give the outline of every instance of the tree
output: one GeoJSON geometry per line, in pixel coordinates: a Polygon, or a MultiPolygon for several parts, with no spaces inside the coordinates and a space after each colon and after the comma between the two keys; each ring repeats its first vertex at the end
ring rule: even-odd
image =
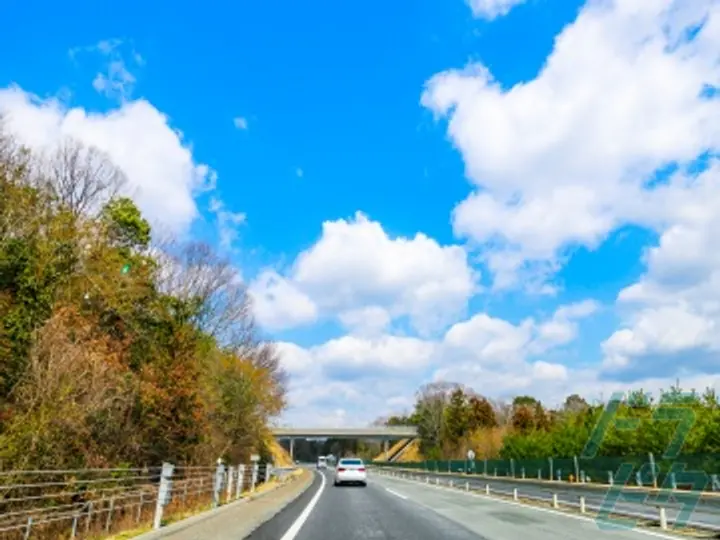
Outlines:
{"type": "Polygon", "coordinates": [[[75,217],[99,211],[106,202],[114,197],[126,183],[126,178],[120,169],[112,163],[107,155],[94,147],[87,146],[74,139],[66,138],[60,142],[50,155],[42,156],[37,165],[37,177],[36,184],[49,192],[58,203],[75,217]]]}
{"type": "Polygon", "coordinates": [[[523,434],[527,434],[536,428],[534,410],[528,405],[520,405],[516,407],[515,406],[512,417],[512,425],[514,429],[523,434]]]}
{"type": "Polygon", "coordinates": [[[108,229],[109,240],[123,251],[126,255],[130,255],[130,250],[146,249],[150,242],[151,229],[149,223],[142,216],[140,211],[132,200],[126,197],[111,199],[104,207],[102,213],[103,220],[108,229]]]}
{"type": "Polygon", "coordinates": [[[202,244],[178,244],[168,254],[152,242],[150,226],[131,199],[117,196],[123,175],[101,152],[65,140],[52,155],[39,156],[18,147],[0,128],[0,457],[7,468],[46,468],[104,467],[127,463],[140,466],[170,460],[179,464],[210,463],[221,454],[239,462],[253,452],[267,455],[268,424],[285,408],[286,378],[276,346],[258,332],[245,286],[233,266],[202,244]]]}
{"type": "Polygon", "coordinates": [[[574,414],[586,411],[589,407],[589,406],[586,400],[577,394],[572,394],[566,398],[563,407],[563,411],[569,413],[574,414]]]}
{"type": "Polygon", "coordinates": [[[471,396],[469,402],[468,429],[472,431],[482,428],[493,428],[498,426],[498,423],[495,412],[490,402],[485,397],[471,396]]]}
{"type": "Polygon", "coordinates": [[[469,427],[469,410],[467,401],[467,397],[461,387],[457,387],[452,392],[450,396],[449,402],[445,410],[445,432],[447,439],[455,448],[466,435],[469,427]]]}
{"type": "Polygon", "coordinates": [[[417,392],[415,409],[413,422],[418,426],[418,433],[421,440],[421,451],[429,456],[440,457],[442,450],[443,434],[445,426],[445,410],[449,401],[449,397],[453,390],[459,386],[455,383],[437,382],[425,385],[417,392]]]}

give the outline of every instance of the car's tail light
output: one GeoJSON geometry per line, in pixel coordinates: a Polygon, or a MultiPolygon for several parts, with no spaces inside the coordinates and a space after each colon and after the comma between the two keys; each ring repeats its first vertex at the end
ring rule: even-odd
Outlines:
{"type": "Polygon", "coordinates": [[[338,468],[338,472],[343,472],[347,469],[344,468],[338,468]]]}
{"type": "Polygon", "coordinates": [[[365,472],[365,468],[359,468],[358,471],[361,472],[365,472]]]}

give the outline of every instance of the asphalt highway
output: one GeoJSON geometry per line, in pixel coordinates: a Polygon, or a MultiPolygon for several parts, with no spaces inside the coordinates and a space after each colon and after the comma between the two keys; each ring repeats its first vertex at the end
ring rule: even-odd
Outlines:
{"type": "Polygon", "coordinates": [[[250,540],[526,540],[641,540],[653,538],[677,538],[672,535],[640,530],[603,530],[591,519],[563,514],[547,509],[534,508],[515,503],[419,484],[414,481],[392,478],[370,473],[368,487],[334,487],[332,483],[332,471],[318,472],[311,487],[299,498],[249,536],[250,540]]]}
{"type": "MultiPolygon", "coordinates": [[[[557,493],[559,503],[578,504],[580,496],[584,496],[588,509],[594,509],[606,504],[615,509],[655,517],[658,513],[658,502],[657,497],[635,489],[624,489],[619,497],[614,503],[606,501],[609,488],[590,487],[579,484],[571,485],[559,483],[535,483],[504,478],[481,478],[463,475],[454,475],[427,473],[409,473],[421,480],[428,476],[433,484],[438,480],[445,486],[451,478],[456,484],[464,485],[468,481],[472,490],[483,491],[486,484],[490,485],[491,492],[512,493],[513,488],[518,488],[518,495],[551,500],[553,493],[557,493]]],[[[720,497],[709,497],[699,500],[688,493],[676,492],[673,496],[673,500],[663,502],[669,520],[674,520],[683,510],[685,519],[698,524],[706,524],[720,528],[720,497]]]]}

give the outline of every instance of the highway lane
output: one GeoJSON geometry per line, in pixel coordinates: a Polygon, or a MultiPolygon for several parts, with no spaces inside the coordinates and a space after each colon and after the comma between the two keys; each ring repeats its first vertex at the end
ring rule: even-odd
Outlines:
{"type": "Polygon", "coordinates": [[[439,540],[528,540],[578,540],[648,540],[652,538],[676,538],[670,535],[629,530],[603,530],[592,520],[472,495],[418,484],[414,482],[371,474],[367,487],[333,487],[331,479],[333,474],[328,470],[324,486],[316,483],[304,496],[301,504],[291,505],[272,520],[255,531],[249,540],[439,540]]]}
{"type": "MultiPolygon", "coordinates": [[[[530,483],[508,478],[481,478],[459,474],[453,475],[420,472],[411,474],[422,479],[428,476],[434,483],[438,478],[444,486],[451,479],[457,484],[464,485],[467,481],[473,490],[482,491],[487,483],[492,491],[511,493],[513,488],[517,487],[520,496],[536,497],[550,500],[553,493],[557,493],[559,502],[578,504],[580,496],[584,496],[589,508],[600,507],[605,503],[608,488],[588,487],[581,484],[570,485],[559,483],[555,484],[545,483],[530,483]]],[[[614,509],[656,516],[658,511],[655,496],[647,496],[646,492],[632,489],[623,490],[622,496],[614,504],[614,509]]],[[[690,522],[713,525],[720,528],[720,498],[700,499],[690,515],[690,522]]],[[[689,508],[696,499],[688,494],[679,492],[674,495],[675,501],[663,503],[666,508],[668,519],[677,518],[685,503],[689,508]]]]}

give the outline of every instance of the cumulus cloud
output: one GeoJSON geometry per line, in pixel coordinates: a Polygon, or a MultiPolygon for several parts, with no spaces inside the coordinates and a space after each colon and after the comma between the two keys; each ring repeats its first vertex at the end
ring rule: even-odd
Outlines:
{"type": "Polygon", "coordinates": [[[233,121],[236,128],[241,130],[245,130],[248,129],[248,122],[246,118],[244,117],[235,117],[233,121]]]}
{"type": "Polygon", "coordinates": [[[64,137],[71,137],[86,145],[93,146],[106,153],[127,177],[127,190],[151,222],[171,232],[183,234],[199,214],[194,197],[199,193],[214,187],[216,174],[208,165],[196,162],[188,145],[179,132],[171,126],[167,117],[145,100],[126,102],[119,107],[103,113],[93,113],[79,107],[69,108],[54,99],[41,99],[16,87],[0,89],[0,113],[5,116],[10,131],[17,135],[20,141],[30,147],[41,151],[53,149],[64,137]]]}
{"type": "Polygon", "coordinates": [[[561,265],[565,248],[575,245],[598,246],[612,230],[628,222],[655,227],[671,217],[672,209],[647,206],[655,172],[671,163],[687,164],[720,143],[720,100],[709,98],[710,90],[720,82],[720,7],[712,0],[695,1],[617,2],[601,0],[587,3],[576,20],[557,36],[554,49],[536,79],[504,89],[485,66],[476,64],[438,74],[428,81],[421,103],[449,120],[448,134],[465,159],[467,174],[478,188],[454,209],[453,222],[455,232],[484,248],[485,261],[495,276],[495,287],[506,288],[528,281],[528,275],[547,278],[561,265]]]}
{"type": "MultiPolygon", "coordinates": [[[[553,398],[570,383],[572,370],[561,364],[540,359],[537,355],[570,343],[576,334],[578,321],[595,313],[595,302],[588,301],[561,307],[545,320],[528,319],[515,325],[482,313],[455,324],[438,340],[423,339],[382,334],[344,336],[311,348],[303,348],[291,343],[280,344],[284,367],[292,374],[291,403],[307,410],[331,409],[344,406],[351,400],[356,422],[361,425],[380,415],[392,413],[409,406],[417,386],[432,379],[463,382],[492,397],[504,396],[519,391],[535,390],[541,387],[553,390],[553,398]],[[545,328],[550,322],[557,327],[566,326],[563,331],[557,330],[549,335],[545,328]]],[[[592,374],[582,374],[581,378],[591,380],[592,374]]]]}
{"type": "MultiPolygon", "coordinates": [[[[432,331],[452,322],[463,315],[468,298],[477,291],[477,277],[468,263],[466,252],[459,246],[443,246],[420,232],[411,238],[390,237],[379,223],[358,212],[352,220],[340,219],[323,223],[321,237],[315,244],[298,256],[284,280],[293,286],[283,290],[291,294],[299,290],[317,305],[320,311],[332,315],[340,315],[343,322],[357,327],[357,309],[374,308],[373,315],[377,316],[381,309],[390,321],[407,315],[415,328],[421,332],[432,331]]],[[[276,311],[284,311],[286,301],[279,290],[273,297],[276,311]]],[[[281,320],[271,314],[273,303],[267,302],[265,315],[268,319],[281,320]]],[[[263,297],[263,283],[253,283],[252,291],[263,297]]],[[[292,318],[283,317],[289,327],[294,324],[292,318]]],[[[266,323],[261,315],[260,322],[266,323]]]]}
{"type": "Polygon", "coordinates": [[[658,244],[646,250],[647,272],[638,282],[621,291],[618,297],[618,305],[625,314],[624,324],[602,344],[604,354],[603,369],[606,376],[630,379],[651,375],[658,377],[673,375],[680,362],[688,373],[717,373],[720,355],[720,205],[720,163],[716,160],[698,176],[677,175],[655,195],[656,206],[665,208],[668,223],[663,229],[658,244]]]}
{"type": "Polygon", "coordinates": [[[254,313],[259,323],[268,330],[279,330],[308,324],[314,322],[318,315],[318,308],[314,301],[299,289],[296,285],[273,270],[266,270],[250,283],[249,291],[253,299],[254,313]]]}

